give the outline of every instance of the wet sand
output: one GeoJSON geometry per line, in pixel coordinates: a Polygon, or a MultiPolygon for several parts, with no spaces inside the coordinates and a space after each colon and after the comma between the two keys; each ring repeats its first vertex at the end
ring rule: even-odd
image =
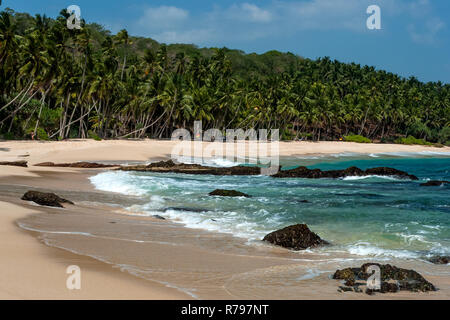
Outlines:
{"type": "MultiPolygon", "coordinates": [[[[35,238],[39,235],[34,232],[28,232],[19,228],[16,223],[17,219],[23,218],[31,214],[45,214],[44,210],[27,205],[5,202],[2,195],[0,203],[1,208],[0,221],[0,254],[2,258],[0,265],[0,299],[95,299],[185,299],[189,297],[160,284],[148,281],[144,282],[94,259],[59,249],[46,247],[35,238]],[[66,268],[72,265],[78,265],[81,270],[81,290],[68,290],[66,286],[67,277],[66,268]]],[[[5,199],[12,202],[12,199],[5,199]]]]}
{"type": "MultiPolygon", "coordinates": [[[[416,269],[441,290],[431,293],[402,293],[370,296],[363,294],[337,292],[338,282],[329,278],[338,267],[359,266],[366,261],[341,262],[313,253],[297,253],[260,243],[252,243],[227,235],[185,228],[179,223],[136,215],[128,215],[118,206],[139,203],[141,199],[94,190],[87,178],[103,170],[32,167],[28,168],[0,167],[0,252],[2,259],[0,266],[0,298],[13,299],[176,299],[180,298],[219,299],[450,299],[450,279],[443,275],[449,267],[427,264],[419,265],[415,262],[399,262],[396,266],[416,269]],[[41,207],[20,200],[21,195],[29,189],[54,192],[77,203],[64,209],[41,207]],[[66,287],[66,267],[73,264],[80,266],[82,271],[82,291],[69,291],[66,287]]],[[[15,142],[1,145],[6,151],[0,151],[1,159],[5,161],[19,160],[21,155],[32,163],[45,161],[64,162],[87,161],[145,161],[165,157],[170,148],[167,142],[113,141],[83,143],[78,141],[55,143],[15,142]]]]}

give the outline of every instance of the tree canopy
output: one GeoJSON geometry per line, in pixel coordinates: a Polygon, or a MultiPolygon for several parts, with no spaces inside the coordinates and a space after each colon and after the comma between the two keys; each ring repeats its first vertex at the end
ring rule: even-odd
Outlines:
{"type": "Polygon", "coordinates": [[[169,138],[173,130],[182,127],[192,129],[194,120],[203,120],[203,128],[280,129],[283,139],[336,140],[347,135],[361,135],[373,140],[389,141],[408,136],[444,144],[450,142],[450,85],[439,82],[422,83],[413,77],[406,79],[392,73],[353,63],[347,64],[326,57],[315,60],[308,59],[289,53],[272,51],[262,54],[247,54],[241,51],[224,48],[201,48],[187,44],[165,45],[151,39],[131,36],[125,29],[114,35],[98,24],[82,22],[82,30],[69,30],[66,25],[67,13],[64,9],[55,20],[41,15],[32,16],[7,9],[0,13],[0,134],[7,138],[24,138],[34,134],[41,139],[150,137],[155,138],[169,138]]]}

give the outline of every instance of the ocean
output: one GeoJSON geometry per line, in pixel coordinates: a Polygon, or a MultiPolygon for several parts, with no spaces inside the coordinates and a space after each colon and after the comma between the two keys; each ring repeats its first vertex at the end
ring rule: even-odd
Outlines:
{"type": "MultiPolygon", "coordinates": [[[[364,263],[388,263],[399,267],[416,270],[439,288],[438,294],[445,295],[449,292],[450,271],[447,265],[436,265],[426,260],[432,255],[450,255],[450,186],[421,187],[420,183],[429,180],[450,180],[450,154],[424,152],[420,153],[361,154],[349,153],[280,158],[280,162],[287,169],[300,165],[327,170],[357,166],[363,169],[382,166],[392,167],[418,176],[420,181],[402,180],[391,177],[349,177],[342,179],[283,179],[264,176],[220,176],[159,173],[130,172],[110,170],[80,173],[90,178],[93,188],[82,188],[57,191],[60,196],[71,200],[77,205],[64,208],[46,208],[41,213],[31,215],[17,221],[19,227],[37,234],[38,238],[47,245],[99,260],[143,280],[153,281],[178,290],[196,299],[340,299],[353,296],[343,296],[337,290],[339,283],[331,277],[337,269],[360,266],[364,263]],[[266,234],[296,223],[306,223],[309,228],[332,245],[300,251],[292,251],[261,241],[266,234]],[[210,197],[208,193],[218,188],[236,190],[250,194],[251,198],[210,197]],[[155,214],[167,220],[156,219],[155,214]]],[[[241,163],[218,159],[211,159],[204,161],[192,161],[214,166],[231,166],[241,163]]],[[[21,195],[27,187],[18,185],[3,191],[16,196],[21,195]]],[[[412,298],[411,294],[402,292],[394,294],[397,299],[412,298]]]]}
{"type": "MultiPolygon", "coordinates": [[[[354,166],[364,169],[376,167],[391,167],[416,175],[420,181],[403,180],[392,177],[369,176],[365,177],[348,177],[341,179],[281,179],[264,176],[222,176],[110,171],[104,172],[90,178],[96,189],[138,198],[140,203],[124,206],[128,214],[139,216],[161,216],[181,224],[188,228],[224,233],[245,240],[249,246],[261,246],[261,239],[268,233],[293,224],[305,223],[322,238],[328,241],[333,245],[310,250],[316,253],[332,257],[341,254],[364,258],[422,260],[434,255],[450,255],[450,186],[421,187],[420,183],[430,180],[450,180],[450,154],[422,152],[418,153],[398,153],[365,155],[352,153],[282,158],[279,163],[286,169],[301,165],[324,170],[343,169],[354,166]],[[215,189],[233,189],[249,194],[251,198],[236,198],[212,197],[207,194],[215,189]]],[[[220,159],[211,159],[202,164],[217,166],[229,166],[239,164],[220,159]]]]}

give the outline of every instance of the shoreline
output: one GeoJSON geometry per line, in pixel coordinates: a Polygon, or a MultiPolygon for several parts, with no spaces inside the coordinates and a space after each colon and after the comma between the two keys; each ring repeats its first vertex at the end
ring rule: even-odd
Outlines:
{"type": "MultiPolygon", "coordinates": [[[[166,159],[170,156],[174,146],[180,142],[178,141],[143,139],[145,140],[104,140],[100,141],[90,140],[76,140],[54,141],[49,142],[24,140],[14,141],[0,141],[0,160],[5,161],[26,160],[31,165],[43,162],[53,162],[57,163],[87,161],[139,162],[144,161],[166,159]]],[[[327,155],[350,153],[364,154],[401,153],[418,153],[422,152],[450,154],[450,147],[439,148],[430,146],[387,144],[363,144],[351,142],[283,142],[279,143],[279,156],[284,157],[327,155]]],[[[203,142],[202,146],[204,150],[214,143],[203,142]]],[[[219,145],[225,148],[228,143],[223,143],[219,145]]]]}
{"type": "MultiPolygon", "coordinates": [[[[24,230],[16,225],[12,226],[11,219],[15,221],[29,218],[36,215],[48,214],[49,209],[24,203],[8,194],[4,197],[0,192],[0,208],[4,211],[15,212],[1,218],[1,225],[10,225],[8,232],[1,235],[3,241],[7,237],[14,239],[19,243],[27,246],[27,258],[22,258],[48,265],[49,270],[59,270],[58,279],[62,280],[57,292],[54,287],[42,288],[39,293],[23,283],[14,283],[14,280],[6,280],[10,289],[0,292],[0,296],[10,299],[25,298],[52,299],[192,299],[189,295],[155,282],[142,280],[132,275],[117,269],[99,260],[45,245],[29,236],[37,237],[38,233],[24,230]],[[65,289],[65,269],[61,265],[77,261],[86,271],[86,276],[90,282],[99,284],[108,283],[110,288],[103,290],[93,288],[82,290],[77,294],[65,289]],[[25,289],[30,291],[22,298],[17,291],[25,289]],[[124,295],[118,293],[126,291],[124,295]],[[52,295],[56,292],[57,296],[52,295]]],[[[31,165],[43,161],[66,162],[89,161],[147,161],[155,159],[165,158],[167,150],[173,146],[165,141],[149,142],[154,145],[152,150],[141,150],[143,141],[132,141],[126,148],[128,152],[121,150],[124,142],[114,143],[107,141],[100,147],[111,152],[92,151],[98,148],[99,144],[88,141],[82,149],[68,142],[44,143],[35,142],[10,144],[6,147],[11,149],[7,152],[0,151],[1,160],[8,161],[23,159],[18,157],[28,151],[29,156],[25,158],[31,165]]],[[[37,167],[21,168],[0,166],[0,185],[11,185],[41,189],[62,190],[61,192],[76,192],[91,193],[95,190],[87,178],[104,170],[86,170],[63,168],[47,168],[37,167]]],[[[269,257],[264,259],[256,257],[239,260],[232,254],[242,270],[248,269],[250,263],[256,263],[269,270],[278,265],[280,261],[274,261],[269,257]]],[[[319,297],[331,299],[367,299],[368,297],[356,295],[338,295],[334,292],[329,295],[319,297]]],[[[407,298],[416,299],[428,298],[432,299],[449,298],[440,294],[406,294],[407,298]]],[[[219,262],[222,257],[194,248],[189,248],[194,255],[206,254],[219,262]]],[[[374,299],[401,299],[406,295],[379,295],[374,299]]],[[[423,147],[412,152],[429,151],[436,148],[441,152],[449,152],[450,148],[437,148],[423,147]]],[[[233,298],[210,288],[218,298],[233,298]]],[[[300,292],[294,299],[309,298],[308,292],[300,292]]],[[[164,252],[164,246],[152,246],[153,252],[164,252]]],[[[331,155],[340,146],[326,147],[331,155]]],[[[333,280],[326,285],[331,289],[337,287],[333,280]]],[[[101,208],[95,208],[99,213],[103,210],[106,217],[112,215],[101,208]]],[[[283,251],[275,253],[283,257],[290,257],[283,251]]],[[[185,234],[194,234],[196,230],[188,229],[185,234]]],[[[445,293],[450,287],[449,280],[445,284],[445,293]]],[[[12,255],[12,251],[5,251],[4,257],[12,255]]],[[[19,279],[20,272],[16,269],[15,280],[19,279]]],[[[425,276],[433,282],[434,276],[425,276]]],[[[51,279],[51,274],[41,278],[51,279]]],[[[84,210],[83,206],[74,210],[84,210]]],[[[42,277],[34,272],[36,278],[42,277]]],[[[2,246],[2,250],[11,250],[2,246]]],[[[290,268],[288,264],[281,268],[290,268]]],[[[349,152],[348,148],[341,152],[349,152]]],[[[284,148],[282,153],[287,154],[284,148]]],[[[156,230],[166,230],[161,228],[156,230]]]]}
{"type": "MultiPolygon", "coordinates": [[[[21,201],[19,197],[14,197],[0,193],[0,229],[0,252],[2,256],[7,258],[0,265],[0,277],[2,284],[0,291],[0,299],[13,300],[20,299],[55,300],[104,300],[133,300],[162,299],[179,300],[192,299],[189,295],[183,293],[176,289],[151,281],[144,281],[111,265],[89,256],[79,254],[69,250],[46,245],[41,237],[41,233],[24,229],[18,225],[20,220],[49,213],[53,214],[54,208],[40,206],[29,202],[21,201]],[[66,285],[67,276],[66,268],[71,265],[80,266],[82,278],[82,290],[67,290],[66,285]]],[[[46,173],[50,178],[51,188],[64,189],[74,191],[85,189],[94,190],[87,177],[98,172],[92,171],[87,174],[80,174],[80,170],[28,170],[28,168],[2,167],[0,171],[0,187],[10,176],[15,179],[12,185],[34,189],[48,189],[49,180],[44,177],[46,173]],[[13,175],[9,176],[4,172],[10,168],[14,169],[13,175]],[[73,184],[68,186],[66,178],[70,178],[73,184]],[[53,183],[60,178],[64,179],[59,183],[53,183]]]]}
{"type": "Polygon", "coordinates": [[[62,249],[45,245],[39,238],[39,233],[25,230],[17,225],[17,220],[44,212],[31,210],[21,205],[6,202],[1,199],[0,204],[2,211],[12,212],[6,216],[2,215],[0,222],[2,230],[0,250],[3,257],[8,257],[7,261],[3,261],[0,265],[2,288],[0,288],[0,299],[11,300],[21,299],[54,300],[98,300],[109,299],[114,300],[131,299],[135,300],[154,299],[190,299],[189,296],[160,284],[149,281],[140,281],[140,279],[119,270],[92,257],[81,255],[62,249]],[[81,268],[82,290],[67,290],[66,285],[67,275],[66,270],[69,265],[77,265],[81,268]]]}

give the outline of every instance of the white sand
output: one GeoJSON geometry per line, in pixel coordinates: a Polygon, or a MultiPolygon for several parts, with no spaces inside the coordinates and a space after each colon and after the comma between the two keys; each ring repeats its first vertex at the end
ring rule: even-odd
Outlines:
{"type": "MultiPolygon", "coordinates": [[[[147,281],[143,281],[113,269],[109,266],[89,258],[83,257],[57,249],[44,246],[29,233],[22,230],[15,225],[16,220],[30,214],[36,213],[39,207],[33,208],[16,205],[22,203],[17,199],[11,199],[11,203],[0,201],[0,299],[167,299],[190,298],[177,290],[147,281]],[[66,268],[74,263],[82,268],[82,291],[71,291],[66,288],[66,268]]],[[[27,168],[4,166],[0,166],[0,178],[9,185],[17,181],[30,186],[41,187],[49,182],[40,180],[39,170],[50,172],[77,172],[76,169],[32,167],[32,164],[49,161],[56,162],[99,161],[147,161],[151,159],[168,157],[176,142],[148,140],[136,141],[107,141],[78,140],[59,142],[13,141],[0,142],[0,161],[27,160],[31,166],[27,168]]],[[[341,142],[281,142],[280,147],[280,156],[297,155],[328,154],[348,152],[358,153],[417,152],[425,151],[432,152],[450,152],[450,148],[436,148],[421,146],[414,146],[375,144],[361,144],[341,142]]],[[[58,180],[57,176],[52,180],[56,189],[63,184],[68,185],[76,181],[58,180]]]]}

